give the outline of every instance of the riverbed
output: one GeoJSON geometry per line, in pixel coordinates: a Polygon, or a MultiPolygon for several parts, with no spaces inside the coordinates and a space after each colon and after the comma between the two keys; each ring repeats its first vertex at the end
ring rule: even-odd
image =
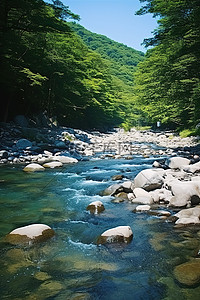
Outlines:
{"type": "Polygon", "coordinates": [[[15,299],[38,300],[49,299],[64,300],[68,299],[135,300],[143,299],[148,300],[171,299],[199,299],[200,287],[187,288],[177,283],[173,274],[174,267],[184,262],[194,255],[199,240],[200,232],[197,227],[175,229],[173,223],[161,218],[144,213],[133,213],[135,205],[127,201],[120,203],[113,203],[113,196],[102,196],[100,192],[113,183],[112,175],[123,174],[125,178],[132,180],[142,169],[151,168],[154,158],[145,158],[141,156],[136,156],[131,159],[92,159],[88,161],[81,161],[74,165],[65,165],[59,169],[51,169],[44,172],[26,173],[22,171],[23,165],[13,165],[1,166],[0,199],[1,206],[0,215],[0,265],[1,299],[15,299]],[[12,229],[34,223],[44,223],[53,228],[56,234],[54,238],[43,243],[23,246],[17,246],[6,243],[4,238],[12,229]],[[106,230],[121,225],[129,225],[133,232],[133,241],[129,244],[123,244],[97,245],[97,240],[100,234],[106,230]],[[96,216],[85,209],[89,203],[97,200],[102,201],[106,210],[96,216]]]}

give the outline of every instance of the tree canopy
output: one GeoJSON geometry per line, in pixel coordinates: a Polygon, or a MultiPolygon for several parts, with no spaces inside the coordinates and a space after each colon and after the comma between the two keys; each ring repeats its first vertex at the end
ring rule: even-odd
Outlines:
{"type": "Polygon", "coordinates": [[[135,75],[135,92],[137,96],[137,101],[148,114],[153,121],[159,120],[166,124],[181,127],[193,127],[200,122],[200,51],[200,21],[199,17],[200,13],[200,2],[197,0],[142,0],[141,2],[146,4],[136,13],[139,14],[151,13],[158,18],[158,27],[154,32],[154,37],[143,42],[148,46],[153,46],[153,48],[147,51],[146,58],[143,62],[141,62],[135,75]]]}
{"type": "MultiPolygon", "coordinates": [[[[10,120],[17,114],[23,114],[30,116],[45,111],[51,116],[56,116],[60,124],[76,127],[89,128],[105,128],[118,125],[124,121],[128,111],[132,110],[134,101],[132,92],[133,84],[132,77],[137,63],[142,60],[144,54],[120,44],[116,46],[115,42],[105,37],[96,37],[96,41],[89,45],[84,39],[75,33],[67,19],[79,20],[79,16],[70,11],[60,0],[54,0],[46,2],[42,0],[2,0],[0,4],[0,28],[1,48],[0,57],[2,74],[0,84],[2,102],[0,120],[10,120]]],[[[86,38],[92,42],[93,36],[91,32],[86,38]]]]}

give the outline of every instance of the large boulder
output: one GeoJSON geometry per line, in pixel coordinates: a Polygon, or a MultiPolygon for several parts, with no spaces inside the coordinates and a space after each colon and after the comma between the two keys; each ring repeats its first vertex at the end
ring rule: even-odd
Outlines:
{"type": "Polygon", "coordinates": [[[185,166],[183,167],[183,171],[187,172],[188,173],[196,173],[200,172],[200,162],[197,162],[197,163],[190,165],[185,166]]]}
{"type": "Polygon", "coordinates": [[[190,164],[190,160],[186,158],[180,157],[171,157],[173,158],[169,158],[166,162],[166,164],[169,168],[174,169],[181,169],[182,167],[190,164]]]}
{"type": "Polygon", "coordinates": [[[133,191],[134,187],[134,185],[132,181],[128,180],[126,181],[124,181],[121,185],[122,189],[123,187],[123,192],[127,193],[131,193],[133,191]]]}
{"type": "Polygon", "coordinates": [[[34,224],[30,225],[18,228],[12,231],[7,235],[6,239],[9,243],[16,244],[34,242],[41,242],[45,241],[50,238],[54,236],[55,234],[54,230],[51,229],[48,225],[42,224],[34,224]]]}
{"type": "Polygon", "coordinates": [[[16,143],[16,147],[19,149],[25,149],[29,147],[32,147],[32,142],[28,141],[30,140],[24,139],[19,139],[16,143]]]}
{"type": "Polygon", "coordinates": [[[105,189],[102,193],[105,197],[105,195],[110,195],[114,196],[122,192],[127,193],[132,193],[134,188],[133,182],[128,180],[122,183],[118,184],[114,184],[105,189]]]}
{"type": "Polygon", "coordinates": [[[45,170],[45,168],[39,164],[35,163],[30,163],[32,164],[29,164],[25,167],[24,167],[23,171],[28,172],[43,171],[45,170]]]}
{"type": "Polygon", "coordinates": [[[136,188],[133,190],[133,194],[134,194],[136,198],[139,197],[150,197],[151,199],[150,193],[145,190],[141,188],[136,188]]]}
{"type": "Polygon", "coordinates": [[[91,213],[96,214],[97,214],[105,210],[103,203],[100,201],[93,201],[95,202],[91,202],[87,207],[87,211],[88,209],[91,213]]]}
{"type": "Polygon", "coordinates": [[[200,283],[200,261],[197,259],[190,261],[182,264],[175,267],[174,272],[174,273],[176,280],[183,284],[187,286],[192,286],[196,285],[200,283]]]}
{"type": "MultiPolygon", "coordinates": [[[[118,193],[119,191],[120,193],[120,189],[121,185],[119,184],[114,184],[110,186],[105,189],[102,193],[103,196],[112,195],[114,195],[118,193]]],[[[121,190],[122,192],[122,189],[121,190]]]]}
{"type": "Polygon", "coordinates": [[[160,188],[162,189],[157,189],[153,191],[150,191],[149,194],[153,199],[153,202],[156,203],[161,203],[159,202],[169,203],[172,197],[172,195],[171,191],[164,188],[160,188]]]}
{"type": "Polygon", "coordinates": [[[101,235],[99,238],[97,243],[99,244],[112,243],[130,243],[133,237],[133,233],[130,227],[131,226],[119,226],[108,230],[101,234],[101,235]]]}
{"type": "Polygon", "coordinates": [[[180,211],[176,214],[174,216],[179,219],[174,223],[177,225],[183,225],[196,224],[200,224],[200,206],[196,206],[196,207],[185,209],[184,209],[180,211]]]}
{"type": "Polygon", "coordinates": [[[173,196],[170,201],[170,206],[177,207],[183,207],[187,205],[196,205],[200,203],[200,182],[196,181],[190,181],[186,182],[173,182],[175,183],[171,185],[171,191],[173,195],[173,196]]]}
{"type": "Polygon", "coordinates": [[[135,189],[136,188],[142,188],[147,191],[150,191],[161,187],[164,181],[163,182],[163,177],[158,173],[161,173],[156,171],[159,169],[147,169],[142,171],[135,177],[134,182],[135,189]]]}

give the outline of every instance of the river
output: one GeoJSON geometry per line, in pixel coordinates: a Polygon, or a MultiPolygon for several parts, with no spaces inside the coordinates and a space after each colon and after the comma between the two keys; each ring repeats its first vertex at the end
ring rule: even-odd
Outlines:
{"type": "Polygon", "coordinates": [[[190,299],[199,299],[200,287],[195,287],[190,289],[179,285],[174,278],[173,271],[175,266],[185,261],[193,250],[191,240],[197,239],[198,231],[194,229],[183,229],[175,230],[172,223],[154,216],[143,213],[133,213],[134,205],[127,201],[120,203],[114,203],[111,196],[101,196],[100,192],[113,183],[111,176],[121,174],[132,180],[135,175],[145,168],[150,168],[154,159],[135,156],[132,160],[96,159],[71,165],[66,165],[61,169],[44,170],[46,172],[24,173],[21,165],[1,166],[0,199],[0,238],[0,287],[1,299],[22,300],[34,300],[52,299],[61,300],[72,299],[117,300],[190,299]],[[43,223],[52,227],[56,233],[55,237],[43,243],[26,246],[14,246],[5,242],[4,238],[12,229],[34,223],[43,223]],[[130,244],[122,245],[97,245],[97,237],[106,230],[121,225],[129,225],[133,232],[133,239],[130,244]],[[89,203],[96,200],[101,200],[105,207],[105,211],[98,215],[91,214],[85,209],[89,203]]]}

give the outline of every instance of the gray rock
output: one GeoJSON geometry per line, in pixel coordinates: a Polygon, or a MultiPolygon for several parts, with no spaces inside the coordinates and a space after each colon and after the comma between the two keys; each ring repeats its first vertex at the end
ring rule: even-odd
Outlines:
{"type": "Polygon", "coordinates": [[[153,202],[156,203],[162,202],[167,203],[169,203],[172,197],[172,195],[171,191],[164,188],[160,188],[162,189],[157,189],[153,191],[150,191],[149,194],[153,199],[153,202]]]}
{"type": "Polygon", "coordinates": [[[151,195],[145,190],[141,188],[135,188],[133,191],[134,196],[135,194],[135,198],[140,197],[152,198],[151,197],[151,195]]]}
{"type": "Polygon", "coordinates": [[[183,166],[183,171],[190,173],[195,173],[200,172],[200,162],[198,162],[196,163],[191,165],[185,166],[183,166]]]}
{"type": "Polygon", "coordinates": [[[44,168],[56,168],[61,167],[64,165],[59,161],[51,161],[53,162],[48,162],[44,164],[43,165],[44,168]]]}
{"type": "Polygon", "coordinates": [[[108,195],[112,195],[116,194],[119,189],[121,186],[120,184],[114,184],[105,189],[102,193],[104,196],[108,195]]]}
{"type": "Polygon", "coordinates": [[[162,167],[160,163],[158,161],[154,161],[152,165],[154,168],[158,168],[162,167]]]}
{"type": "Polygon", "coordinates": [[[190,160],[186,158],[180,157],[171,157],[173,158],[169,158],[166,162],[166,164],[169,168],[174,169],[181,169],[182,167],[190,164],[190,160]]]}
{"type": "Polygon", "coordinates": [[[0,153],[0,159],[7,159],[9,155],[9,152],[5,150],[1,150],[0,153]]]}
{"type": "Polygon", "coordinates": [[[23,170],[23,171],[28,172],[43,171],[46,169],[44,167],[40,165],[35,163],[30,163],[32,164],[28,164],[23,170]]]}
{"type": "Polygon", "coordinates": [[[131,226],[119,226],[114,228],[113,228],[106,231],[100,236],[97,243],[99,244],[112,243],[128,243],[132,240],[133,236],[133,233],[130,227],[131,226]]]}
{"type": "Polygon", "coordinates": [[[174,216],[178,218],[178,220],[174,223],[177,225],[181,225],[196,224],[200,224],[200,206],[197,206],[193,208],[184,209],[180,211],[174,216]]]}
{"type": "Polygon", "coordinates": [[[142,188],[146,190],[146,191],[150,191],[161,187],[163,183],[164,182],[162,177],[161,177],[157,171],[157,169],[148,169],[141,171],[135,178],[134,180],[134,184],[136,188],[142,188]]]}
{"type": "Polygon", "coordinates": [[[126,181],[124,181],[121,185],[122,189],[123,187],[123,192],[128,193],[132,193],[134,188],[134,185],[132,181],[128,180],[126,181]]]}
{"type": "Polygon", "coordinates": [[[130,202],[135,203],[149,205],[153,203],[153,199],[150,197],[140,196],[135,198],[130,202]]]}
{"type": "Polygon", "coordinates": [[[16,144],[17,149],[25,149],[29,147],[32,147],[32,142],[28,141],[30,140],[24,139],[19,139],[16,143],[16,144]]]}
{"type": "Polygon", "coordinates": [[[181,182],[172,184],[171,189],[172,194],[175,195],[171,198],[170,202],[170,206],[177,207],[181,207],[191,205],[198,205],[196,204],[200,203],[200,182],[198,181],[190,181],[188,182],[181,182]]]}
{"type": "Polygon", "coordinates": [[[138,205],[135,210],[137,212],[149,211],[151,209],[150,205],[138,205]]]}
{"type": "Polygon", "coordinates": [[[76,163],[79,161],[75,158],[69,157],[67,156],[59,155],[57,156],[53,156],[53,159],[58,161],[64,164],[72,163],[76,163]]]}
{"type": "Polygon", "coordinates": [[[44,224],[33,224],[31,225],[30,225],[18,228],[10,232],[7,236],[7,241],[13,244],[24,243],[31,242],[29,241],[36,242],[42,242],[50,238],[55,235],[55,232],[48,226],[44,224]]]}

